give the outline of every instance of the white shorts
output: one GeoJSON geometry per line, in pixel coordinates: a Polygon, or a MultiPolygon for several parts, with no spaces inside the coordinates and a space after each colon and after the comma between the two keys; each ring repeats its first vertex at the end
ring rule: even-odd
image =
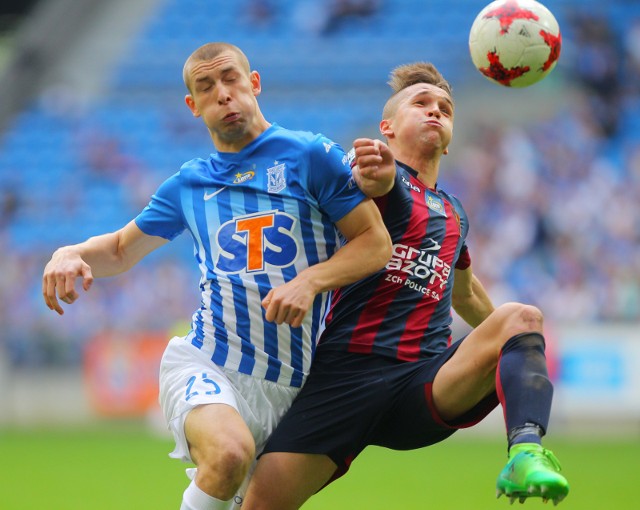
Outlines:
{"type": "Polygon", "coordinates": [[[176,446],[170,456],[192,463],[184,430],[185,418],[189,411],[198,406],[205,404],[226,404],[236,409],[252,432],[256,447],[256,455],[261,452],[267,439],[291,404],[300,389],[286,386],[226,369],[215,364],[203,353],[184,338],[174,337],[169,343],[163,355],[160,368],[160,384],[159,401],[166,420],[175,440],[176,446]]]}

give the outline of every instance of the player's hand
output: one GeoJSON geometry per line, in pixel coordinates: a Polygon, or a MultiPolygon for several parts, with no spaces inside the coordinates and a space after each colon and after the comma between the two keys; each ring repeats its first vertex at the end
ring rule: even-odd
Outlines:
{"type": "Polygon", "coordinates": [[[279,324],[287,323],[292,327],[300,327],[306,314],[312,306],[316,293],[311,290],[309,286],[300,281],[300,277],[278,287],[271,289],[267,296],[262,300],[262,305],[265,310],[265,317],[267,321],[279,324]]]}
{"type": "Polygon", "coordinates": [[[380,196],[386,194],[393,186],[396,174],[396,167],[394,158],[392,152],[383,141],[365,138],[359,138],[354,141],[353,146],[355,154],[355,163],[357,167],[353,173],[359,186],[365,194],[371,197],[380,196]]]}
{"type": "Polygon", "coordinates": [[[61,248],[54,253],[51,259],[45,267],[43,276],[42,291],[45,302],[49,309],[56,311],[59,314],[63,316],[64,312],[58,300],[59,299],[67,304],[71,304],[77,300],[79,296],[75,289],[75,282],[78,277],[83,279],[82,286],[85,291],[88,291],[93,281],[93,277],[90,266],[84,262],[80,256],[72,250],[67,248],[61,248]]]}

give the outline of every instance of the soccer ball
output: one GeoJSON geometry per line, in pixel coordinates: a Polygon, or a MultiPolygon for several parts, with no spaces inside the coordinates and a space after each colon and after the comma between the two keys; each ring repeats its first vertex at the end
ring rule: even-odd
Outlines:
{"type": "Polygon", "coordinates": [[[474,65],[485,77],[494,82],[507,87],[527,87],[541,80],[553,70],[559,58],[561,47],[561,35],[559,26],[553,14],[542,4],[534,0],[497,0],[484,7],[474,21],[470,31],[469,42],[470,53],[474,65]]]}

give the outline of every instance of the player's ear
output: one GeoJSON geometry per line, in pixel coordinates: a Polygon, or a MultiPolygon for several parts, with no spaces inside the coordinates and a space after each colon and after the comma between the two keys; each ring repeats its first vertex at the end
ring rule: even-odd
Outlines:
{"type": "Polygon", "coordinates": [[[200,117],[200,113],[197,107],[193,98],[189,93],[185,97],[185,102],[187,106],[192,113],[194,117],[200,117]]]}
{"type": "Polygon", "coordinates": [[[380,133],[388,139],[390,135],[394,134],[393,133],[392,124],[390,120],[388,119],[383,119],[380,123],[379,127],[380,133]]]}
{"type": "Polygon", "coordinates": [[[252,89],[254,96],[258,96],[261,92],[261,78],[258,72],[253,70],[250,74],[250,80],[252,87],[252,89]]]}

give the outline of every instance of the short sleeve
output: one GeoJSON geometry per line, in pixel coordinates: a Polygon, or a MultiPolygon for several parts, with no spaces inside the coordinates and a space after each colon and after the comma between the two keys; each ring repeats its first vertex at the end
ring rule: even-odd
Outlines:
{"type": "Polygon", "coordinates": [[[455,264],[455,269],[464,270],[468,268],[471,264],[471,260],[469,251],[467,245],[463,244],[461,248],[459,256],[455,264]]]}
{"type": "Polygon", "coordinates": [[[342,218],[366,198],[357,185],[352,175],[351,168],[347,156],[341,146],[322,136],[318,136],[311,142],[309,156],[309,190],[314,196],[320,206],[327,214],[334,223],[342,218]]]}
{"type": "Polygon", "coordinates": [[[184,231],[185,227],[184,217],[183,217],[180,197],[179,174],[175,174],[164,182],[152,196],[149,203],[135,219],[136,224],[145,234],[157,236],[172,240],[184,231]]]}

